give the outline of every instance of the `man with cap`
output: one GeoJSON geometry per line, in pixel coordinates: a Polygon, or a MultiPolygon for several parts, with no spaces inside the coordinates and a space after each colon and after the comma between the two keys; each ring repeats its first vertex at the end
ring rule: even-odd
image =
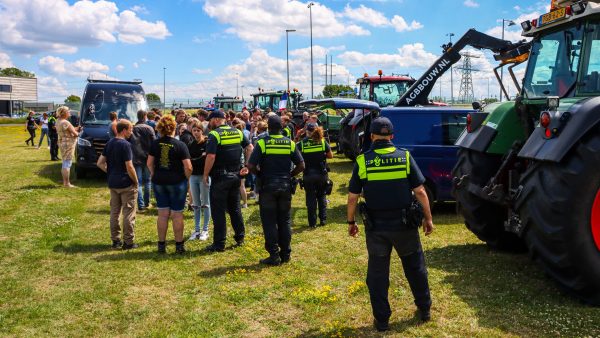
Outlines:
{"type": "Polygon", "coordinates": [[[423,184],[425,180],[418,166],[407,150],[395,147],[391,141],[393,137],[393,126],[389,119],[382,116],[371,121],[370,136],[372,144],[369,150],[357,157],[350,182],[347,209],[348,231],[350,236],[357,237],[358,229],[355,219],[355,214],[361,192],[364,196],[365,204],[361,210],[366,211],[365,224],[366,241],[368,254],[367,285],[369,290],[375,326],[378,331],[388,331],[391,311],[388,299],[390,256],[393,247],[401,259],[404,271],[412,292],[422,321],[430,320],[431,301],[426,268],[418,231],[419,224],[410,221],[409,209],[414,195],[422,206],[424,215],[423,228],[425,235],[431,234],[434,228],[427,196],[423,184]]]}
{"type": "Polygon", "coordinates": [[[304,161],[294,142],[281,134],[281,118],[275,114],[268,117],[268,136],[258,140],[255,148],[248,162],[248,169],[260,178],[260,214],[265,240],[265,248],[269,254],[267,258],[260,260],[260,263],[275,266],[289,261],[291,252],[291,220],[292,178],[304,170],[304,161]],[[292,163],[296,166],[291,170],[292,163]]]}
{"type": "Polygon", "coordinates": [[[205,249],[209,252],[221,252],[225,250],[226,234],[227,230],[225,212],[229,214],[234,232],[234,237],[237,247],[244,244],[245,228],[240,207],[240,194],[241,176],[248,175],[248,170],[242,162],[242,151],[245,151],[245,159],[249,158],[253,148],[251,144],[241,131],[226,124],[224,112],[217,110],[210,113],[208,118],[212,130],[209,134],[206,149],[205,167],[203,177],[205,184],[209,184],[209,174],[211,179],[210,200],[211,213],[214,225],[213,243],[205,249]]]}

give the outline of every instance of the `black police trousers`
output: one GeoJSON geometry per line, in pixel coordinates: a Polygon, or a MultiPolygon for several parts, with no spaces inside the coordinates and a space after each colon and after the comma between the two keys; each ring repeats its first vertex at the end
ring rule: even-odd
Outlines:
{"type": "Polygon", "coordinates": [[[243,241],[245,234],[245,228],[240,206],[240,188],[241,180],[237,174],[229,174],[217,176],[211,176],[210,201],[211,214],[214,226],[213,245],[218,248],[225,248],[227,229],[225,212],[229,214],[234,232],[234,239],[238,242],[243,241]]]}
{"type": "Polygon", "coordinates": [[[308,218],[308,224],[312,227],[316,226],[317,216],[317,205],[318,207],[318,216],[321,222],[324,223],[327,217],[327,206],[326,191],[328,175],[320,173],[310,173],[304,175],[303,178],[308,218]]]}
{"type": "Polygon", "coordinates": [[[53,136],[49,136],[50,142],[50,154],[51,160],[55,160],[58,159],[58,135],[51,135],[53,136]]]}
{"type": "Polygon", "coordinates": [[[289,180],[277,180],[269,179],[268,183],[262,185],[260,192],[259,206],[261,219],[265,241],[265,248],[271,256],[279,254],[282,257],[289,257],[291,250],[291,201],[292,197],[290,184],[289,180]]]}
{"type": "Polygon", "coordinates": [[[428,275],[423,252],[419,241],[417,246],[412,243],[406,244],[405,231],[394,232],[382,231],[384,232],[372,231],[366,232],[367,242],[367,249],[369,254],[367,276],[367,284],[369,291],[373,314],[376,320],[380,322],[387,322],[391,315],[391,311],[388,299],[390,264],[391,251],[393,247],[400,257],[404,271],[413,295],[416,306],[421,310],[429,310],[431,306],[431,300],[428,282],[428,275]]]}

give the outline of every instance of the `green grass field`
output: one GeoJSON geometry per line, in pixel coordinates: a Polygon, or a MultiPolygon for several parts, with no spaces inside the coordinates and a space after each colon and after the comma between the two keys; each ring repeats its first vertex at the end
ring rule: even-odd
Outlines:
{"type": "MultiPolygon", "coordinates": [[[[371,311],[365,279],[367,257],[363,234],[357,239],[347,237],[345,219],[346,189],[352,164],[338,157],[331,164],[335,186],[329,210],[329,225],[315,230],[307,229],[302,190],[295,196],[293,214],[293,254],[291,263],[275,268],[258,266],[258,260],[265,256],[257,204],[253,200],[244,212],[248,236],[246,246],[208,255],[199,251],[209,243],[196,241],[186,243],[188,253],[182,256],[174,255],[174,242],[169,242],[167,255],[156,255],[155,209],[137,216],[136,233],[140,249],[127,252],[109,250],[108,204],[109,194],[102,176],[74,182],[80,188],[67,190],[59,185],[60,162],[49,162],[48,150],[24,146],[25,133],[22,127],[0,127],[0,134],[0,300],[0,336],[228,336],[263,337],[373,336],[371,311]]],[[[437,206],[434,214],[435,234],[422,240],[425,248],[433,299],[432,322],[419,325],[408,286],[398,259],[393,259],[390,295],[393,311],[391,336],[444,336],[463,337],[552,336],[585,337],[600,336],[600,309],[586,306],[559,292],[554,283],[525,256],[493,252],[465,229],[452,204],[437,206]]],[[[186,236],[192,228],[191,213],[186,213],[186,236]]]]}

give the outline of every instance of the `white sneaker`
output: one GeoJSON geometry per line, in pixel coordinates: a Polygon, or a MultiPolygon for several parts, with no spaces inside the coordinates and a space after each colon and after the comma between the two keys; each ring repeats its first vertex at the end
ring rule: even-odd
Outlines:
{"type": "Polygon", "coordinates": [[[199,236],[199,240],[204,241],[206,241],[207,240],[209,235],[208,231],[202,231],[199,236]]]}
{"type": "Polygon", "coordinates": [[[248,208],[248,205],[246,204],[242,204],[241,208],[248,208]]]}
{"type": "Polygon", "coordinates": [[[192,241],[190,240],[194,240],[198,239],[199,235],[200,237],[200,233],[198,232],[194,232],[190,235],[189,240],[192,241]]]}

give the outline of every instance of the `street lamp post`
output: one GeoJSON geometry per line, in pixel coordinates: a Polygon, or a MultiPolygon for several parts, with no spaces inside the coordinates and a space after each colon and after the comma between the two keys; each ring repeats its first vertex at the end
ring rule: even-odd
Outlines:
{"type": "Polygon", "coordinates": [[[314,5],[313,1],[308,4],[310,19],[310,43],[311,63],[311,98],[315,97],[314,96],[314,91],[313,70],[313,47],[312,26],[312,6],[314,6],[314,5]]]}
{"type": "Polygon", "coordinates": [[[236,97],[239,97],[239,73],[236,73],[236,97]]]}
{"type": "Polygon", "coordinates": [[[166,109],[166,67],[163,67],[163,110],[166,109]]]}
{"type": "Polygon", "coordinates": [[[289,32],[294,32],[297,30],[291,29],[286,29],[286,53],[287,73],[287,90],[289,93],[290,89],[289,70],[289,40],[288,35],[289,37],[289,32]]]}
{"type": "MultiPolygon", "coordinates": [[[[502,19],[502,40],[504,40],[505,36],[505,23],[508,23],[508,26],[511,26],[515,25],[515,22],[511,20],[506,19],[502,19]]],[[[503,99],[503,93],[502,89],[503,81],[503,68],[501,68],[500,82],[500,101],[504,100],[503,99]]]]}
{"type": "MultiPolygon", "coordinates": [[[[454,103],[453,90],[453,67],[451,64],[450,75],[450,81],[451,101],[452,105],[454,103]]],[[[449,37],[450,45],[452,44],[452,37],[456,34],[452,33],[449,33],[445,35],[449,37]]]]}

